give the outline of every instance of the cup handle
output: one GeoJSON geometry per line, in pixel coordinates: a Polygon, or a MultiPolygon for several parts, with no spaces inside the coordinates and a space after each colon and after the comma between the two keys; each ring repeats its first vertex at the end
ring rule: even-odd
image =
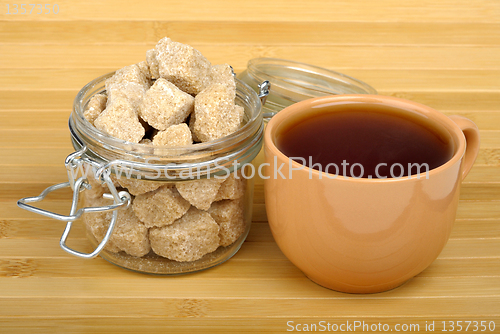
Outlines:
{"type": "Polygon", "coordinates": [[[462,181],[465,178],[471,169],[477,157],[479,152],[480,140],[479,130],[475,123],[465,117],[456,115],[451,115],[453,116],[449,116],[459,127],[465,135],[466,143],[466,149],[463,161],[462,181]]]}

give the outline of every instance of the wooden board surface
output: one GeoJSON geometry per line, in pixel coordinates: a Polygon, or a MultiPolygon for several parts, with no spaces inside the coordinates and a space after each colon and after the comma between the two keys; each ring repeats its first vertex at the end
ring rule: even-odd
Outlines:
{"type": "MultiPolygon", "coordinates": [[[[418,324],[422,333],[434,320],[436,333],[458,322],[477,321],[491,327],[494,321],[496,332],[500,332],[500,2],[496,0],[401,1],[397,0],[313,1],[233,1],[209,0],[195,3],[153,0],[147,2],[99,1],[58,1],[59,14],[6,15],[8,3],[12,10],[13,1],[0,0],[0,333],[99,333],[176,332],[201,333],[285,332],[300,323],[299,329],[351,323],[385,324],[395,330],[405,325],[418,324]],[[477,163],[463,184],[456,222],[449,242],[439,257],[428,269],[395,290],[373,295],[350,295],[327,290],[312,283],[286,259],[274,242],[266,220],[262,182],[257,182],[252,231],[240,251],[228,262],[214,269],[181,277],[154,277],[121,270],[101,259],[85,260],[75,258],[60,250],[58,242],[65,224],[28,213],[16,207],[16,199],[37,194],[50,184],[66,181],[63,159],[72,151],[66,124],[74,96],[83,85],[97,76],[144,59],[145,52],[164,36],[195,46],[214,63],[228,62],[238,71],[243,71],[249,59],[264,56],[297,60],[343,72],[372,84],[381,94],[408,98],[431,106],[447,114],[465,115],[475,121],[481,130],[482,144],[477,163]]],[[[51,197],[46,206],[63,213],[70,207],[70,193],[64,191],[51,197]]],[[[71,246],[90,251],[82,226],[77,225],[71,236],[71,246]]],[[[474,331],[474,322],[467,331],[474,331]]]]}

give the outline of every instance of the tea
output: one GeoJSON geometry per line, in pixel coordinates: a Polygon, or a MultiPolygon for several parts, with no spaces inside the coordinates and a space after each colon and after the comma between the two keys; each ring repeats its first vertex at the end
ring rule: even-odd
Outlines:
{"type": "Polygon", "coordinates": [[[402,115],[401,112],[393,111],[378,105],[368,105],[346,104],[329,111],[324,111],[315,115],[293,121],[280,132],[276,140],[277,147],[287,156],[307,166],[324,172],[327,165],[331,164],[328,169],[328,173],[353,177],[374,178],[399,177],[413,175],[418,171],[422,173],[426,171],[424,163],[431,170],[447,162],[453,154],[452,142],[448,135],[427,123],[424,117],[402,115]]]}

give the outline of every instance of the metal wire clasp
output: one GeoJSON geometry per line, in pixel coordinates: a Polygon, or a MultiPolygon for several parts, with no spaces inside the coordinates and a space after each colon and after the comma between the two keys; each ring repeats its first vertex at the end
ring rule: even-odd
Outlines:
{"type": "Polygon", "coordinates": [[[75,183],[75,175],[77,175],[78,171],[78,170],[82,165],[83,167],[82,161],[82,157],[85,153],[87,151],[87,147],[83,146],[80,150],[72,153],[66,157],[65,161],[65,165],[67,172],[69,183],[73,192],[75,189],[74,187],[75,183]]]}
{"type": "Polygon", "coordinates": [[[117,220],[118,209],[128,207],[131,202],[131,197],[129,193],[125,191],[118,192],[111,179],[108,173],[102,173],[100,178],[107,186],[110,192],[103,195],[104,198],[111,199],[115,202],[111,205],[96,207],[85,207],[77,210],[79,196],[79,192],[92,188],[88,182],[86,173],[75,180],[76,171],[80,168],[83,170],[83,164],[88,163],[94,166],[98,164],[88,159],[82,158],[87,149],[85,146],[81,150],[71,154],[66,158],[65,163],[67,169],[69,182],[65,182],[48,187],[38,196],[20,199],[17,203],[20,208],[51,218],[67,222],[66,227],[60,240],[60,245],[63,250],[73,255],[84,258],[94,258],[102,251],[111,236],[117,220]],[[103,239],[93,252],[89,253],[84,253],[74,250],[66,245],[66,241],[69,235],[73,222],[86,213],[105,212],[108,211],[113,211],[112,217],[107,231],[103,239]],[[69,215],[63,215],[32,206],[28,204],[42,201],[49,193],[70,186],[73,190],[73,199],[69,215]]]}
{"type": "Polygon", "coordinates": [[[260,98],[262,106],[264,106],[266,102],[268,96],[270,92],[271,83],[267,80],[266,80],[259,84],[258,86],[259,90],[258,97],[260,98]]]}

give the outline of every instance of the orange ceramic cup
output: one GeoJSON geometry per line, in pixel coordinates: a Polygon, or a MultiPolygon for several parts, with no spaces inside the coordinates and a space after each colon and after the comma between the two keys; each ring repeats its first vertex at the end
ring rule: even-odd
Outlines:
{"type": "Polygon", "coordinates": [[[265,198],[268,220],[275,240],[285,256],[317,284],[334,290],[353,293],[373,293],[395,288],[427,268],[438,256],[448,240],[456,215],[461,182],[470,170],[477,156],[479,148],[479,130],[473,122],[460,116],[447,116],[429,107],[407,100],[376,95],[339,95],[316,98],[300,102],[281,110],[268,124],[265,133],[266,174],[269,178],[265,180],[265,198]],[[292,179],[288,178],[291,168],[301,168],[297,162],[292,162],[276,147],[276,138],[282,130],[299,119],[322,112],[335,112],[336,108],[345,103],[357,103],[367,106],[371,104],[384,105],[403,115],[420,117],[450,137],[454,151],[451,158],[443,165],[429,171],[428,176],[394,179],[358,179],[339,176],[334,179],[325,177],[319,178],[319,172],[308,168],[292,171],[292,179]],[[273,175],[280,165],[284,180],[279,173],[273,175]]]}

